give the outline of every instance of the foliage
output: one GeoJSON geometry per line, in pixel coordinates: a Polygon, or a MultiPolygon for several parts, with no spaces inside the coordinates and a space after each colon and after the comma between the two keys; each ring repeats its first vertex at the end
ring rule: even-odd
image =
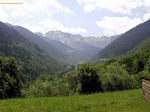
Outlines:
{"type": "Polygon", "coordinates": [[[19,73],[18,67],[17,67],[15,59],[10,57],[0,57],[0,98],[8,98],[17,97],[21,96],[22,80],[22,78],[20,74],[19,73]]]}
{"type": "Polygon", "coordinates": [[[120,57],[114,60],[109,60],[101,64],[99,64],[95,65],[96,70],[97,68],[98,73],[102,78],[103,79],[102,82],[104,90],[119,90],[128,89],[137,88],[141,87],[141,79],[144,78],[150,78],[150,42],[150,38],[147,38],[146,40],[141,43],[141,44],[131,51],[126,55],[120,57]]]}
{"type": "Polygon", "coordinates": [[[124,68],[124,67],[115,62],[115,63],[110,64],[112,65],[105,65],[105,69],[104,67],[102,72],[101,69],[98,68],[98,74],[101,76],[102,80],[102,85],[104,90],[107,91],[112,91],[119,90],[130,89],[134,88],[134,85],[133,80],[134,80],[124,68]]]}
{"type": "Polygon", "coordinates": [[[41,76],[36,80],[35,81],[28,84],[22,91],[23,96],[28,97],[39,97],[54,96],[69,95],[69,91],[67,85],[66,81],[65,83],[65,78],[59,75],[55,76],[43,75],[41,76]]]}
{"type": "Polygon", "coordinates": [[[80,67],[78,72],[73,73],[69,73],[69,74],[64,76],[59,74],[55,76],[41,76],[36,80],[28,85],[27,87],[22,90],[22,94],[27,97],[38,97],[53,96],[70,95],[81,94],[85,94],[102,91],[103,90],[101,86],[101,81],[100,83],[99,77],[96,73],[96,71],[88,65],[84,65],[80,67]]]}
{"type": "Polygon", "coordinates": [[[96,72],[92,66],[88,65],[83,65],[77,70],[79,71],[77,76],[80,84],[81,84],[81,88],[80,93],[87,93],[85,94],[90,93],[102,91],[101,83],[98,76],[96,72]]]}

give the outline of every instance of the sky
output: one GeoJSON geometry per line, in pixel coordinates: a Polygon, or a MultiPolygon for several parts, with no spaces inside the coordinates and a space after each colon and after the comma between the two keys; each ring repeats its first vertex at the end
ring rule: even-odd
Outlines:
{"type": "Polygon", "coordinates": [[[150,19],[150,0],[0,0],[0,21],[5,22],[7,22],[14,25],[19,25],[29,29],[30,30],[34,32],[42,32],[43,34],[49,31],[53,31],[58,30],[74,34],[80,34],[84,36],[109,36],[118,35],[123,33],[134,27],[139,24],[144,22],[150,19]],[[11,2],[21,3],[23,4],[7,4],[8,3],[13,3],[11,2]]]}

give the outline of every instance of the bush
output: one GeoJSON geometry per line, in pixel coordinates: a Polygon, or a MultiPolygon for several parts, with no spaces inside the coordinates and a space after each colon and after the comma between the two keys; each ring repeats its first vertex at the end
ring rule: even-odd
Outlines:
{"type": "Polygon", "coordinates": [[[135,87],[135,79],[129,74],[125,68],[125,65],[120,65],[119,63],[115,62],[114,62],[109,65],[105,65],[105,67],[101,66],[98,66],[102,68],[99,68],[98,73],[99,77],[101,77],[102,86],[105,92],[106,91],[114,91],[118,90],[131,89],[135,87]]]}
{"type": "Polygon", "coordinates": [[[83,65],[77,70],[79,71],[77,76],[80,84],[81,86],[80,93],[86,94],[88,93],[92,93],[96,92],[103,91],[102,86],[101,88],[101,83],[98,76],[96,72],[92,66],[88,65],[83,65]]]}

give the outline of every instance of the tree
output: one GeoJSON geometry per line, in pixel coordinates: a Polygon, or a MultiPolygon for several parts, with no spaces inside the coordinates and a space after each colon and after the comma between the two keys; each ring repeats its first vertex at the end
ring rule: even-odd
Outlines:
{"type": "Polygon", "coordinates": [[[92,66],[88,65],[83,65],[77,70],[79,71],[78,76],[79,81],[81,85],[80,93],[86,94],[89,93],[98,92],[103,90],[101,86],[101,83],[98,76],[96,72],[92,66]]]}
{"type": "Polygon", "coordinates": [[[11,57],[0,57],[0,98],[9,98],[21,96],[22,80],[23,79],[19,73],[19,72],[15,59],[11,57]]]}

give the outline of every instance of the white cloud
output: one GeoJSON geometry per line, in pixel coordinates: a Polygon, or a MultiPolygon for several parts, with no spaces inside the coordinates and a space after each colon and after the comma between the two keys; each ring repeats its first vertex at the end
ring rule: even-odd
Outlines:
{"type": "Polygon", "coordinates": [[[42,21],[40,23],[38,23],[44,27],[46,28],[44,29],[49,29],[46,31],[52,31],[59,30],[65,32],[76,34],[85,33],[87,32],[87,30],[83,28],[79,27],[74,28],[70,27],[67,27],[63,25],[59,22],[55,20],[50,19],[46,19],[42,21]]]}
{"type": "Polygon", "coordinates": [[[142,4],[148,8],[150,8],[150,0],[143,0],[142,3],[142,4]]]}
{"type": "MultiPolygon", "coordinates": [[[[24,4],[16,5],[0,5],[0,21],[7,22],[13,21],[16,20],[13,24],[17,25],[22,24],[20,25],[28,29],[29,29],[34,32],[40,32],[45,33],[46,29],[47,28],[51,28],[48,30],[54,29],[59,30],[63,29],[63,31],[70,32],[78,33],[79,32],[86,32],[85,29],[79,28],[81,27],[73,28],[69,28],[64,26],[60,23],[59,22],[54,20],[50,20],[49,23],[50,27],[46,25],[47,23],[45,20],[42,20],[49,16],[49,18],[52,18],[54,13],[73,13],[68,7],[64,6],[57,0],[29,0],[11,0],[11,2],[17,2],[22,1],[23,3],[24,4]],[[39,17],[41,20],[38,20],[39,17]],[[22,21],[17,21],[17,20],[21,20],[22,21]],[[30,21],[28,20],[33,19],[30,21]],[[44,21],[43,22],[39,22],[42,21],[44,21]],[[36,24],[39,23],[41,24],[36,24]],[[44,22],[45,21],[45,24],[44,22]],[[25,24],[26,23],[28,24],[25,24]]],[[[7,2],[6,0],[3,2],[7,2]]]]}
{"type": "Polygon", "coordinates": [[[41,11],[51,14],[55,13],[64,12],[71,13],[72,11],[67,7],[62,6],[58,1],[59,0],[43,0],[45,1],[39,0],[33,0],[31,4],[31,5],[35,5],[35,7],[41,11]]]}
{"type": "Polygon", "coordinates": [[[9,22],[8,18],[9,16],[7,13],[6,14],[4,10],[1,6],[0,8],[0,21],[7,22],[9,22]]]}
{"type": "MultiPolygon", "coordinates": [[[[38,26],[34,24],[23,24],[22,26],[26,28],[31,30],[33,32],[40,32],[44,34],[45,32],[49,31],[53,31],[57,30],[70,33],[75,34],[86,33],[87,32],[86,29],[79,27],[71,28],[73,27],[67,27],[63,25],[59,22],[55,20],[49,19],[44,19],[46,20],[41,20],[43,21],[39,22],[38,26]]],[[[17,23],[16,25],[18,25],[17,23]]]]}
{"type": "Polygon", "coordinates": [[[110,36],[124,33],[125,32],[139,24],[143,22],[140,18],[137,18],[131,19],[125,16],[126,17],[111,17],[105,16],[107,17],[103,17],[103,19],[98,21],[96,21],[96,23],[99,28],[103,29],[104,33],[103,31],[104,35],[110,36]]]}
{"type": "Polygon", "coordinates": [[[112,11],[110,12],[119,13],[126,14],[130,14],[132,9],[134,9],[142,5],[142,1],[144,0],[78,0],[78,3],[83,6],[84,11],[86,12],[90,12],[95,10],[96,9],[106,9],[112,11]]]}
{"type": "MultiPolygon", "coordinates": [[[[0,5],[0,21],[7,22],[13,22],[13,24],[15,24],[19,23],[25,27],[35,32],[39,31],[42,32],[50,30],[60,30],[66,32],[77,34],[81,33],[85,33],[88,31],[84,28],[78,27],[69,27],[64,25],[63,22],[61,23],[58,21],[51,19],[45,19],[49,17],[49,18],[53,18],[53,14],[58,13],[74,13],[67,6],[63,5],[58,1],[60,0],[20,0],[24,2],[23,3],[22,5],[0,5]]],[[[149,19],[150,19],[150,12],[149,14],[150,8],[150,0],[77,0],[77,1],[83,8],[85,12],[89,12],[97,10],[102,10],[104,9],[108,11],[108,10],[112,12],[113,16],[116,16],[115,12],[116,13],[125,14],[124,17],[107,17],[109,16],[104,17],[98,21],[96,22],[97,26],[101,28],[104,32],[105,35],[113,35],[122,33],[128,30],[138,24],[149,19]],[[134,17],[135,16],[134,12],[136,11],[140,13],[140,14],[136,16],[135,18],[131,19],[126,16],[132,12],[134,17]],[[138,18],[137,17],[141,16],[142,20],[138,18]],[[142,10],[143,11],[138,11],[138,10],[142,10]],[[132,11],[134,9],[136,9],[136,10],[132,11]]],[[[92,16],[93,16],[94,19],[95,14],[95,12],[92,16]]],[[[90,19],[87,19],[87,24],[89,20],[90,19]]],[[[57,14],[56,17],[60,17],[57,14]]],[[[18,1],[16,0],[10,0],[13,1],[18,1]]],[[[5,1],[7,0],[2,0],[5,1]]],[[[79,13],[81,12],[76,12],[79,13]]]]}
{"type": "Polygon", "coordinates": [[[64,10],[64,12],[68,13],[72,13],[74,12],[67,7],[65,7],[64,10]]]}
{"type": "Polygon", "coordinates": [[[17,5],[18,6],[14,5],[3,5],[3,8],[7,10],[8,11],[4,13],[6,13],[9,12],[12,17],[30,17],[37,13],[45,13],[50,16],[52,16],[52,14],[57,13],[63,12],[68,13],[72,13],[72,12],[69,8],[62,5],[58,2],[58,0],[33,0],[31,1],[23,0],[23,4],[17,5]]]}
{"type": "Polygon", "coordinates": [[[25,24],[21,26],[25,28],[26,28],[33,32],[40,32],[44,34],[45,33],[45,29],[41,26],[33,25],[28,24],[25,24]]]}
{"type": "Polygon", "coordinates": [[[144,14],[143,20],[146,21],[150,19],[150,13],[145,13],[147,14],[144,14]]]}
{"type": "Polygon", "coordinates": [[[16,17],[20,17],[33,18],[33,15],[30,14],[26,12],[23,12],[19,10],[14,10],[10,13],[11,17],[16,18],[16,17]]]}

